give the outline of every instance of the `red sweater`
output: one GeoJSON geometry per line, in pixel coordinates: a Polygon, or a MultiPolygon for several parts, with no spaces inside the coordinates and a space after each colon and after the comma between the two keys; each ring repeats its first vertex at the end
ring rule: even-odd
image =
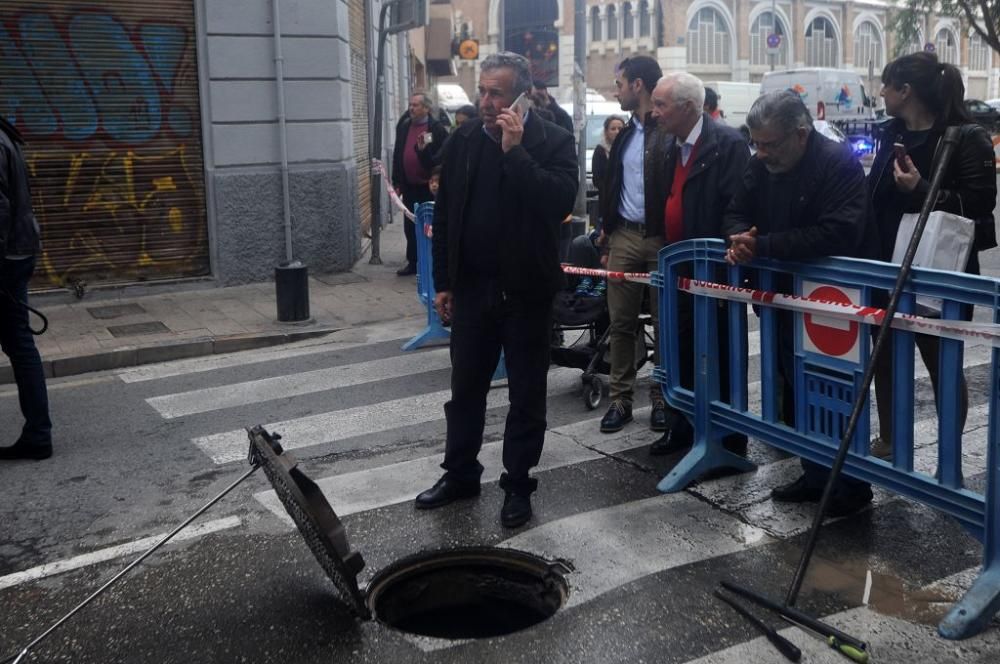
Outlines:
{"type": "Polygon", "coordinates": [[[684,233],[683,210],[683,191],[686,180],[694,163],[700,140],[700,136],[689,157],[686,165],[682,165],[681,160],[680,147],[678,150],[671,189],[665,205],[664,215],[665,231],[665,239],[668,244],[682,240],[684,233]]]}

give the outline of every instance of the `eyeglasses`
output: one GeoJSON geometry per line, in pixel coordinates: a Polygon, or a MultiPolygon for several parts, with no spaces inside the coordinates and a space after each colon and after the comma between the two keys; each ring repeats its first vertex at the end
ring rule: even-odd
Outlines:
{"type": "Polygon", "coordinates": [[[750,144],[755,150],[774,151],[790,139],[789,138],[795,134],[795,132],[790,132],[781,138],[771,141],[762,142],[762,141],[751,140],[750,144]]]}

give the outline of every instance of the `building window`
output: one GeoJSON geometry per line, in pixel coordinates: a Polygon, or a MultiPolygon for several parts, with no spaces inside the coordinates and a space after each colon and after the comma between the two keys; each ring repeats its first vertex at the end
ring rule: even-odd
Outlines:
{"type": "Polygon", "coordinates": [[[593,6],[590,11],[591,25],[591,40],[594,42],[598,42],[602,41],[602,29],[600,11],[599,6],[593,6]]]}
{"type": "Polygon", "coordinates": [[[969,69],[976,71],[985,71],[990,68],[991,52],[989,45],[985,43],[983,39],[979,33],[973,32],[969,40],[969,69]]]}
{"type": "Polygon", "coordinates": [[[764,12],[754,20],[750,33],[750,65],[770,65],[773,57],[775,66],[788,66],[788,43],[787,32],[781,21],[772,12],[764,12]],[[773,33],[781,36],[781,43],[775,56],[768,55],[766,38],[773,33]]]}
{"type": "Polygon", "coordinates": [[[634,18],[632,10],[632,4],[629,2],[624,2],[622,9],[623,35],[624,39],[630,39],[634,38],[635,34],[634,18]]]}
{"type": "Polygon", "coordinates": [[[864,21],[858,27],[855,33],[854,46],[854,67],[868,67],[870,61],[876,73],[884,67],[883,50],[880,31],[872,21],[864,21]]]}
{"type": "Polygon", "coordinates": [[[731,36],[723,16],[715,8],[706,7],[698,11],[689,24],[687,39],[687,64],[702,65],[726,65],[731,64],[731,36]]]}
{"type": "Polygon", "coordinates": [[[839,67],[839,52],[836,33],[832,24],[829,20],[823,17],[817,17],[811,22],[806,31],[805,44],[805,65],[812,67],[839,67]]]}
{"type": "Polygon", "coordinates": [[[648,0],[641,0],[639,4],[639,33],[640,37],[649,37],[651,34],[651,24],[648,0]]]}
{"type": "Polygon", "coordinates": [[[618,23],[616,7],[612,4],[607,7],[606,22],[607,20],[607,40],[616,40],[618,37],[618,23]]]}
{"type": "Polygon", "coordinates": [[[959,64],[957,41],[953,32],[943,27],[937,34],[935,38],[935,50],[940,61],[955,64],[959,64]]]}

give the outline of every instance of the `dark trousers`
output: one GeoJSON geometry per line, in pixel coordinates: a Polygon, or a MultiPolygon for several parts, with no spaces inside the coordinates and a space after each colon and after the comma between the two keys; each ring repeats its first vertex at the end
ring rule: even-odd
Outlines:
{"type": "MultiPolygon", "coordinates": [[[[434,200],[427,185],[407,185],[403,190],[402,196],[404,204],[409,210],[413,211],[416,204],[428,202],[434,200]]],[[[417,251],[416,223],[406,217],[404,220],[404,233],[406,240],[406,259],[408,263],[415,266],[418,262],[417,251]]]]}
{"type": "Polygon", "coordinates": [[[510,402],[503,438],[503,462],[506,472],[500,483],[505,490],[527,495],[535,489],[537,482],[528,477],[529,470],[537,465],[541,454],[546,426],[546,385],[549,363],[551,324],[551,302],[525,299],[502,294],[496,282],[482,281],[471,283],[467,279],[454,293],[455,298],[450,347],[452,366],[452,399],[444,406],[447,423],[447,439],[443,467],[448,476],[459,482],[478,483],[484,467],[476,460],[482,445],[487,395],[502,349],[505,354],[510,402]]]}
{"type": "Polygon", "coordinates": [[[18,390],[20,407],[25,423],[19,440],[29,444],[47,444],[51,442],[51,422],[49,417],[47,391],[42,363],[29,327],[29,313],[22,303],[27,303],[29,281],[34,269],[35,257],[21,260],[0,259],[0,347],[11,363],[18,390]]]}

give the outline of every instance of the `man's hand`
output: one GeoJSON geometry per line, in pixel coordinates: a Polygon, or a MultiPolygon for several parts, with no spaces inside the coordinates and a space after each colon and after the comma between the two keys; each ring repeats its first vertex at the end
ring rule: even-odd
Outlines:
{"type": "Polygon", "coordinates": [[[897,188],[902,192],[909,193],[914,191],[922,179],[921,175],[908,154],[905,159],[909,171],[905,172],[901,169],[896,159],[893,159],[893,172],[897,188]]]}
{"type": "Polygon", "coordinates": [[[514,147],[521,144],[524,129],[522,120],[518,113],[510,108],[505,108],[497,117],[497,125],[502,129],[501,146],[504,154],[514,147]]]}
{"type": "Polygon", "coordinates": [[[752,260],[756,254],[756,243],[757,231],[756,227],[752,227],[749,231],[742,233],[729,236],[730,246],[726,254],[726,259],[729,264],[734,265],[741,263],[746,263],[752,260]]]}
{"type": "Polygon", "coordinates": [[[453,310],[453,296],[452,291],[444,291],[436,294],[434,304],[436,310],[443,323],[450,323],[452,318],[453,310]]]}

